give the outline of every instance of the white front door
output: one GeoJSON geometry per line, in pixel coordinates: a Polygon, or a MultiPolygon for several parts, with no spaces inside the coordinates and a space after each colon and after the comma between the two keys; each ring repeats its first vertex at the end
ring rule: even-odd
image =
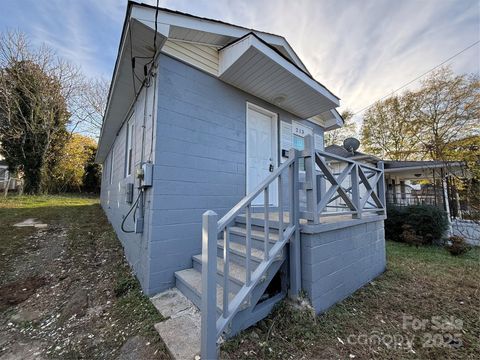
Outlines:
{"type": "MultiPolygon", "coordinates": [[[[278,161],[277,140],[277,115],[252,104],[247,104],[247,158],[247,170],[246,179],[247,195],[257,188],[256,187],[270,175],[272,170],[277,168],[278,161]]],[[[269,186],[269,202],[271,206],[276,206],[278,196],[277,183],[276,181],[269,186]]],[[[252,205],[264,205],[264,197],[262,192],[254,201],[252,205]]]]}

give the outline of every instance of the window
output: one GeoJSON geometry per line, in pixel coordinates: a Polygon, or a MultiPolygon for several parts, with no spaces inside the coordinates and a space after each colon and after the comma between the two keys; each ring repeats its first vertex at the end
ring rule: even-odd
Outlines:
{"type": "MultiPolygon", "coordinates": [[[[292,139],[293,147],[297,150],[304,150],[305,146],[305,136],[313,134],[313,130],[309,127],[303,125],[295,121],[292,121],[292,139]]],[[[299,171],[305,171],[305,163],[303,157],[299,162],[299,171]]]]}
{"type": "Polygon", "coordinates": [[[293,147],[298,150],[304,150],[305,144],[305,139],[302,137],[298,135],[294,134],[293,137],[293,147]]]}
{"type": "Polygon", "coordinates": [[[126,153],[126,169],[125,173],[127,177],[128,176],[131,175],[132,171],[133,161],[133,145],[134,127],[134,123],[132,117],[127,124],[127,132],[126,153]]]}
{"type": "Polygon", "coordinates": [[[113,179],[114,163],[114,148],[112,148],[111,153],[109,171],[109,183],[111,184],[113,183],[113,179]]]}

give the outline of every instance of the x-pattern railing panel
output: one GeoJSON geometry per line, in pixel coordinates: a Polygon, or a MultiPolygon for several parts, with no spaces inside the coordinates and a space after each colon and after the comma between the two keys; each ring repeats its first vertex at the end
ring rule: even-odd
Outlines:
{"type": "Polygon", "coordinates": [[[383,170],[366,164],[347,159],[328,153],[320,151],[316,151],[315,158],[315,162],[320,170],[322,175],[331,185],[324,193],[318,196],[318,212],[320,215],[328,208],[342,209],[349,210],[353,214],[361,215],[362,210],[385,210],[378,192],[379,186],[379,182],[383,180],[383,170]],[[341,170],[333,171],[329,165],[330,163],[345,164],[345,167],[341,170]],[[329,205],[339,199],[343,200],[343,204],[329,205]],[[341,185],[350,177],[351,181],[347,186],[341,185]]]}
{"type": "Polygon", "coordinates": [[[341,185],[346,178],[350,173],[355,164],[350,162],[341,173],[337,176],[335,176],[323,158],[317,153],[316,158],[316,163],[326,178],[331,184],[331,186],[323,197],[321,197],[318,203],[318,212],[321,213],[332,200],[332,196],[337,192],[339,197],[341,197],[346,204],[352,211],[356,211],[357,208],[350,198],[345,190],[341,185]]]}
{"type": "Polygon", "coordinates": [[[383,204],[375,191],[377,187],[378,181],[382,179],[382,172],[378,171],[371,177],[367,177],[363,169],[363,166],[359,164],[358,167],[358,171],[359,177],[363,185],[366,189],[366,194],[361,198],[360,209],[364,209],[366,204],[371,197],[375,204],[379,209],[383,209],[383,204]],[[373,177],[373,181],[371,183],[370,180],[373,177]]]}

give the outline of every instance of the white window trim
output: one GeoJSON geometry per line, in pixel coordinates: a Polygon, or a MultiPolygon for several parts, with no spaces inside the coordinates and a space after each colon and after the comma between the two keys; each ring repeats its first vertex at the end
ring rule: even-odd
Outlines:
{"type": "Polygon", "coordinates": [[[110,185],[113,184],[113,180],[114,162],[114,147],[112,147],[110,159],[109,170],[109,183],[110,185]]]}
{"type": "Polygon", "coordinates": [[[129,177],[132,173],[133,153],[134,131],[134,115],[132,114],[126,125],[126,146],[125,173],[125,177],[129,177]]]}

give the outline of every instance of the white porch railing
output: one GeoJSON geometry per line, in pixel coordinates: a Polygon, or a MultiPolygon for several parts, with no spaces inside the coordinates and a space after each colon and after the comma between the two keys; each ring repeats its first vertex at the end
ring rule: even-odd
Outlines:
{"type": "Polygon", "coordinates": [[[365,212],[385,213],[385,195],[383,166],[381,162],[375,167],[314,149],[313,139],[310,135],[305,138],[305,150],[301,151],[290,149],[288,160],[281,165],[249,194],[219,220],[216,212],[208,211],[203,214],[202,243],[202,260],[201,353],[202,359],[215,359],[217,355],[217,340],[241,308],[285,246],[289,243],[290,257],[290,283],[289,296],[293,298],[297,297],[301,287],[300,234],[300,219],[306,219],[309,224],[319,224],[322,217],[348,214],[360,219],[365,212]],[[245,214],[246,227],[245,232],[245,283],[233,297],[229,297],[230,291],[229,274],[230,262],[230,228],[239,214],[245,214]],[[256,267],[252,268],[251,256],[252,250],[252,203],[263,194],[264,244],[263,259],[256,267]],[[278,218],[279,238],[273,245],[270,244],[271,210],[269,198],[270,187],[277,182],[278,200],[278,218]],[[220,236],[223,242],[223,307],[221,315],[217,316],[217,279],[217,243],[220,236]],[[305,181],[299,182],[299,158],[305,158],[305,181]],[[306,209],[300,211],[299,191],[306,191],[306,209]],[[288,222],[284,223],[284,212],[288,208],[288,222]],[[288,200],[283,199],[287,187],[288,200]],[[332,168],[340,164],[337,172],[332,168]],[[288,182],[283,181],[288,174],[288,182]]]}
{"type": "MultiPolygon", "coordinates": [[[[219,220],[216,213],[209,211],[203,214],[202,277],[202,301],[201,316],[202,320],[201,343],[201,349],[202,359],[214,359],[217,355],[217,341],[226,327],[248,299],[253,290],[263,278],[266,272],[289,241],[291,241],[290,251],[292,258],[299,259],[300,254],[298,214],[297,203],[298,189],[296,189],[298,169],[297,151],[292,149],[288,160],[279,167],[252,192],[243,199],[219,220]],[[230,237],[229,228],[238,216],[244,213],[246,218],[245,253],[245,283],[232,299],[229,298],[230,290],[229,270],[230,264],[230,237]],[[253,270],[251,261],[252,245],[252,204],[262,194],[263,196],[264,240],[263,259],[253,270]],[[217,319],[216,304],[217,243],[219,234],[223,234],[223,312],[217,319]],[[270,240],[270,214],[269,187],[276,182],[278,194],[278,239],[271,247],[270,240]],[[288,176],[288,186],[289,203],[284,200],[284,176],[288,176]],[[284,223],[284,210],[288,207],[289,217],[288,223],[284,223]]],[[[290,296],[296,297],[300,289],[300,265],[298,260],[292,262],[290,270],[290,296]]]]}
{"type": "Polygon", "coordinates": [[[307,147],[303,154],[306,158],[306,183],[303,187],[307,190],[307,202],[306,211],[300,212],[301,218],[307,219],[309,223],[319,224],[321,219],[329,216],[350,215],[354,218],[361,218],[366,213],[385,214],[385,187],[383,162],[378,162],[376,167],[366,163],[359,162],[332,154],[324,151],[313,150],[308,138],[306,142],[307,147]]]}

